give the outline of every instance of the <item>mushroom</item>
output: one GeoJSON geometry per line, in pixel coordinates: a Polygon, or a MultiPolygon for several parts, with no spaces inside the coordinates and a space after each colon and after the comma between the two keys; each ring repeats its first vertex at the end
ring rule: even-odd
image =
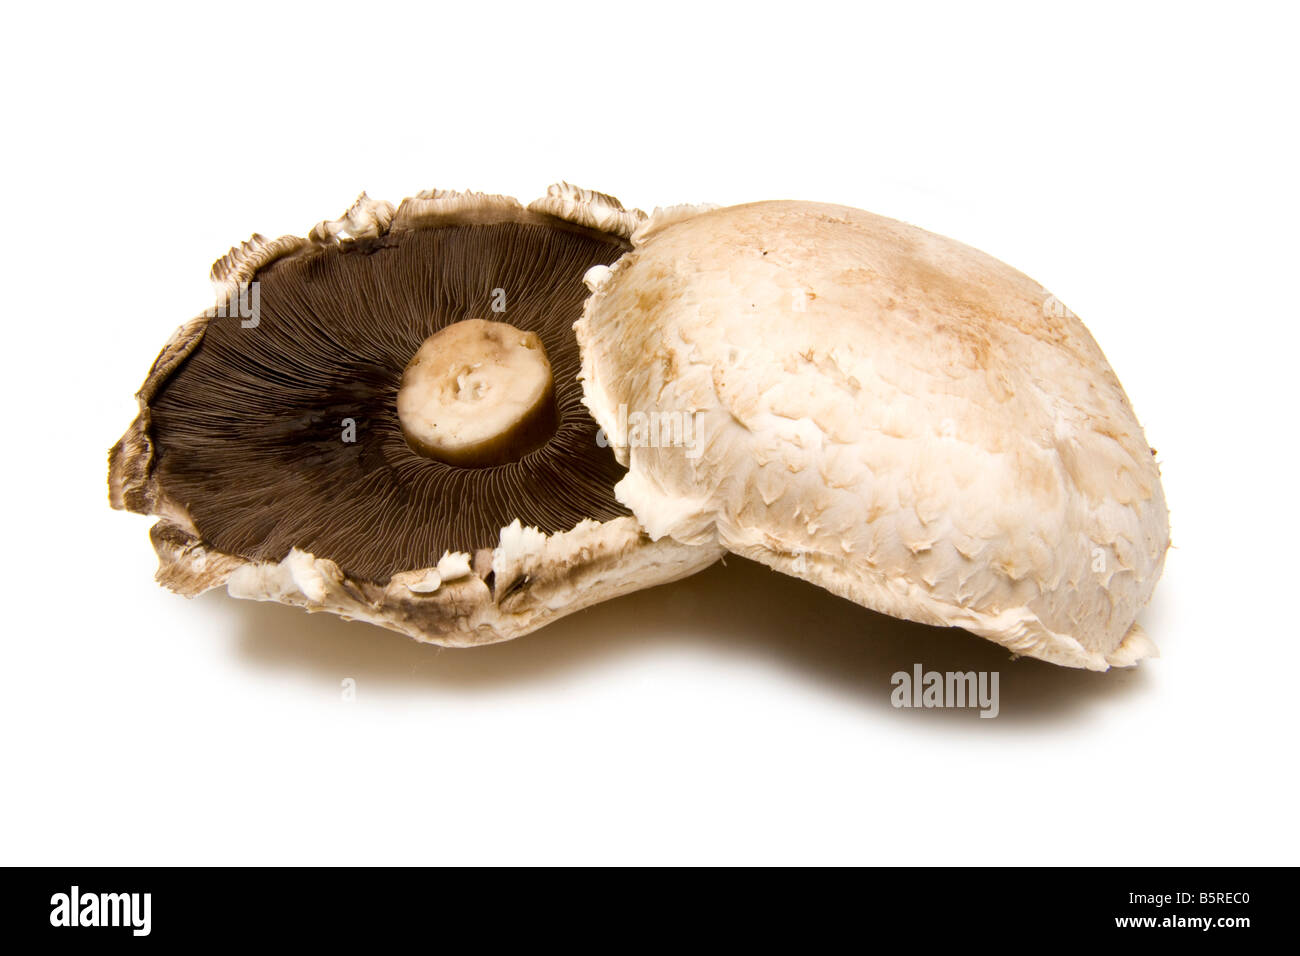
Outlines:
{"type": "Polygon", "coordinates": [[[527,207],[508,197],[430,190],[394,206],[362,195],[341,219],[319,223],[306,238],[254,236],[213,265],[217,306],[178,329],[155,362],[138,395],[140,414],[108,456],[111,505],[159,517],[150,534],[160,559],[159,582],[190,596],[224,584],[232,596],[288,603],[379,624],[425,641],[454,646],[504,641],[603,599],[688,575],[715,561],[722,549],[651,541],[611,493],[622,472],[582,403],[574,322],[580,316],[587,268],[616,260],[643,214],[601,194],[561,184],[527,207]]]}
{"type": "Polygon", "coordinates": [[[659,211],[633,232],[633,251],[587,275],[592,293],[578,327],[585,401],[629,471],[614,489],[654,540],[736,552],[885,614],[928,624],[960,627],[1024,655],[1078,668],[1124,667],[1157,652],[1134,619],[1151,597],[1169,545],[1168,515],[1156,462],[1118,379],[1080,320],[1037,283],[976,249],[902,223],[843,206],[795,202],[763,202],[727,208],[680,207],[659,211]],[[691,444],[646,440],[644,421],[689,419],[691,444]]]}

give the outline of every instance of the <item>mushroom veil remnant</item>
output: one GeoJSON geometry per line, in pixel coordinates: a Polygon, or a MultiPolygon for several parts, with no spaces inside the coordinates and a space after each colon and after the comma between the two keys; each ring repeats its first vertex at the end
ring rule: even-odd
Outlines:
{"type": "Polygon", "coordinates": [[[656,541],[727,548],[886,614],[928,624],[961,627],[1021,654],[1068,666],[1098,669],[1132,664],[1155,651],[1135,620],[1159,578],[1170,539],[1159,471],[1123,388],[1080,319],[1034,281],[973,248],[898,222],[842,206],[794,202],[765,202],[728,208],[678,207],[658,212],[634,231],[632,252],[589,273],[591,296],[578,326],[585,400],[629,471],[615,491],[656,541]],[[695,454],[669,444],[629,440],[626,410],[694,419],[695,454]]]}
{"type": "Polygon", "coordinates": [[[189,596],[224,584],[234,596],[280,601],[372,622],[436,644],[467,645],[509,639],[594,602],[690,574],[715,561],[721,549],[650,540],[611,491],[624,471],[600,443],[576,378],[581,363],[572,326],[581,313],[586,270],[618,259],[642,215],[601,194],[561,184],[527,208],[507,197],[431,190],[394,206],[364,196],[339,220],[322,222],[306,237],[252,238],[213,265],[218,307],[182,326],[162,350],[139,393],[140,415],[110,453],[110,499],[113,506],[159,517],[151,532],[164,585],[189,596]]]}

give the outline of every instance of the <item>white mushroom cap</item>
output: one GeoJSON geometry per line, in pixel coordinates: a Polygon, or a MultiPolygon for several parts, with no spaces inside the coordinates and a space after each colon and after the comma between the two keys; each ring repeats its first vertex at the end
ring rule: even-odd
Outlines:
{"type": "Polygon", "coordinates": [[[578,324],[586,403],[630,471],[615,490],[652,537],[698,546],[717,544],[881,612],[928,624],[962,627],[1020,653],[1060,664],[1102,670],[1156,653],[1134,620],[1153,592],[1169,544],[1168,517],[1157,466],[1126,396],[1103,354],[1081,322],[1036,282],[975,249],[899,222],[841,206],[793,202],[766,202],[722,209],[677,208],[656,214],[633,234],[633,252],[587,275],[593,294],[578,324]],[[630,424],[655,416],[688,420],[691,442],[651,442],[630,424]]]}

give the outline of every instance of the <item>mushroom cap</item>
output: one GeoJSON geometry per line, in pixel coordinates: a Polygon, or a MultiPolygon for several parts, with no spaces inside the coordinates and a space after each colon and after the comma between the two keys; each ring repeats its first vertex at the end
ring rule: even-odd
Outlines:
{"type": "Polygon", "coordinates": [[[653,538],[702,547],[719,545],[889,615],[929,624],[961,627],[1025,655],[1076,668],[1128,665],[1156,651],[1134,620],[1153,592],[1169,542],[1168,515],[1154,454],[1112,369],[1082,322],[1036,282],[974,248],[896,221],[837,205],[776,201],[725,208],[681,207],[656,212],[632,237],[633,249],[611,267],[595,266],[586,279],[593,293],[578,324],[585,401],[629,471],[615,491],[653,538]],[[627,423],[635,414],[689,417],[692,447],[642,440],[627,423]]]}
{"type": "Polygon", "coordinates": [[[431,642],[456,647],[511,639],[595,602],[695,573],[716,560],[722,549],[652,541],[614,499],[610,487],[622,471],[599,451],[576,385],[562,407],[553,444],[565,453],[591,448],[590,459],[570,475],[543,449],[472,479],[452,466],[419,458],[400,434],[395,401],[405,363],[439,322],[489,316],[490,276],[500,277],[507,296],[528,289],[503,317],[562,341],[555,372],[571,383],[579,365],[569,325],[580,309],[586,267],[618,256],[643,215],[602,194],[559,183],[526,208],[511,197],[432,190],[394,205],[362,195],[340,219],[319,223],[306,237],[252,237],[213,265],[217,306],[182,326],[167,343],[138,394],[140,414],[109,454],[110,504],[159,518],[150,534],[160,561],[158,581],[187,597],[224,584],[233,596],[281,602],[364,620],[431,642]],[[374,421],[349,421],[376,437],[343,449],[338,427],[361,396],[386,403],[374,421]],[[525,496],[523,512],[465,495],[471,479],[498,497],[525,496]],[[571,485],[551,502],[528,501],[540,481],[571,485]],[[240,322],[252,283],[260,286],[260,316],[240,322]],[[384,263],[402,262],[411,279],[395,289],[384,263]],[[383,508],[348,497],[347,489],[372,490],[383,508]],[[254,467],[280,475],[274,480],[249,474],[254,467]],[[440,515],[446,527],[431,529],[430,515],[440,515]],[[532,271],[550,270],[529,288],[532,271]],[[339,319],[347,308],[365,321],[339,319]]]}

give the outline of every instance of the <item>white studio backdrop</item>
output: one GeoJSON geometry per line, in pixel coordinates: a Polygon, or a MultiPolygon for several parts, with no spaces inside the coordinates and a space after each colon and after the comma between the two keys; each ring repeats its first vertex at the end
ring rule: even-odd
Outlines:
{"type": "Polygon", "coordinates": [[[1295,544],[1298,195],[1296,12],[1286,4],[1027,4],[275,5],[30,5],[4,14],[6,376],[4,693],[0,697],[0,863],[210,863],[789,862],[1149,864],[1297,862],[1295,544]],[[299,233],[342,212],[361,190],[394,201],[428,187],[493,191],[529,200],[562,178],[641,206],[800,197],[862,207],[971,243],[1043,282],[1084,319],[1114,366],[1162,463],[1175,547],[1143,624],[1164,655],[1132,671],[1092,674],[1021,660],[971,636],[902,625],[736,558],[693,579],[598,606],[512,644],[444,652],[368,626],[210,594],[189,602],[156,587],[146,519],[108,509],[105,454],[135,414],[134,392],[170,331],[209,304],[208,264],[250,233],[299,233]],[[915,665],[1001,672],[1000,716],[892,708],[890,676],[915,665]]]}

